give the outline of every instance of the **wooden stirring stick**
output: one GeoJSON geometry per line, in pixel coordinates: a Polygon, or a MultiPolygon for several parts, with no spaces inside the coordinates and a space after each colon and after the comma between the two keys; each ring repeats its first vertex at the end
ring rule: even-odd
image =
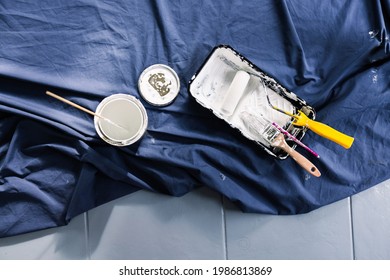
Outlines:
{"type": "Polygon", "coordinates": [[[76,108],[89,114],[97,117],[104,120],[109,123],[117,127],[125,130],[128,131],[127,129],[119,125],[107,118],[97,113],[79,105],[56,94],[52,92],[48,91],[46,91],[46,94],[69,105],[76,108]]]}
{"type": "Polygon", "coordinates": [[[46,91],[46,94],[63,102],[74,107],[91,115],[99,117],[104,119],[104,117],[90,110],[75,103],[60,96],[56,94],[49,91],[46,91]]]}

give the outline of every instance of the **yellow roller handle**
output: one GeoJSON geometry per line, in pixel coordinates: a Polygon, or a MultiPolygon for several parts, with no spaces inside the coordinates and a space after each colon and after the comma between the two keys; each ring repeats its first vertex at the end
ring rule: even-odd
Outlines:
{"type": "Polygon", "coordinates": [[[301,126],[305,126],[317,134],[334,142],[338,144],[347,149],[348,149],[353,145],[354,138],[343,133],[325,124],[309,119],[303,112],[299,111],[299,114],[294,116],[296,119],[294,122],[295,125],[301,126]]]}

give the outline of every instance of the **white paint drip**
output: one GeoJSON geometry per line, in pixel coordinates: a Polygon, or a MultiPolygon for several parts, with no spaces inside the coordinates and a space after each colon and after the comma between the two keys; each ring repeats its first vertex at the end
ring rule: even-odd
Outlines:
{"type": "Polygon", "coordinates": [[[373,39],[378,35],[379,31],[377,30],[371,30],[373,31],[369,31],[369,33],[368,33],[371,39],[373,39]]]}
{"type": "Polygon", "coordinates": [[[379,69],[375,68],[371,70],[372,76],[372,81],[375,85],[378,81],[378,76],[377,72],[378,70],[379,69]]]}

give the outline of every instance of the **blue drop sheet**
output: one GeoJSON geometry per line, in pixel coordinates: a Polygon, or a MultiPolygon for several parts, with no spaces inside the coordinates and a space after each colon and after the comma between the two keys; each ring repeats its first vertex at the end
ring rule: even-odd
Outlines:
{"type": "Polygon", "coordinates": [[[286,215],[305,213],[357,193],[390,178],[390,42],[390,1],[383,0],[363,1],[333,1],[307,0],[303,1],[239,0],[192,1],[188,0],[106,1],[77,0],[61,1],[20,1],[2,0],[0,6],[0,235],[4,237],[67,224],[75,216],[107,202],[141,189],[176,196],[181,196],[200,186],[208,187],[225,196],[246,212],[286,215]],[[187,85],[214,47],[221,44],[229,45],[315,108],[318,120],[354,137],[356,142],[347,150],[309,131],[302,140],[321,155],[320,159],[313,158],[305,150],[297,148],[321,170],[321,178],[313,178],[290,158],[279,160],[269,155],[226,123],[198,104],[188,92],[187,85]],[[101,100],[114,93],[127,93],[140,98],[147,110],[149,121],[146,135],[134,145],[120,148],[107,145],[97,136],[91,116],[45,95],[47,89],[94,111],[101,100]],[[169,65],[177,72],[181,83],[179,95],[170,106],[154,107],[141,99],[137,86],[139,76],[146,67],[157,63],[169,65]]]}

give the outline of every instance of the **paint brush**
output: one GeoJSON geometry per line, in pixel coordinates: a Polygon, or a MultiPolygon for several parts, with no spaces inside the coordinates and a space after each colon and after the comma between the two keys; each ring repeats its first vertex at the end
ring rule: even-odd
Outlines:
{"type": "Polygon", "coordinates": [[[48,91],[46,91],[46,94],[56,99],[65,103],[82,111],[89,114],[97,117],[118,128],[128,131],[127,129],[122,126],[119,125],[107,118],[88,109],[77,104],[58,95],[52,92],[48,91]]]}
{"type": "Polygon", "coordinates": [[[297,144],[299,145],[308,151],[315,156],[315,157],[320,158],[319,154],[314,151],[306,145],[303,143],[298,139],[280,126],[277,123],[273,122],[272,123],[273,127],[274,126],[289,139],[293,141],[297,144]]]}
{"type": "Polygon", "coordinates": [[[303,168],[308,172],[314,176],[317,177],[321,176],[321,174],[317,167],[305,157],[298,152],[291,148],[286,142],[284,138],[284,135],[267,120],[261,116],[257,116],[245,111],[240,113],[240,117],[243,122],[252,133],[255,136],[263,139],[267,142],[273,147],[279,148],[283,150],[287,153],[303,168]]]}

